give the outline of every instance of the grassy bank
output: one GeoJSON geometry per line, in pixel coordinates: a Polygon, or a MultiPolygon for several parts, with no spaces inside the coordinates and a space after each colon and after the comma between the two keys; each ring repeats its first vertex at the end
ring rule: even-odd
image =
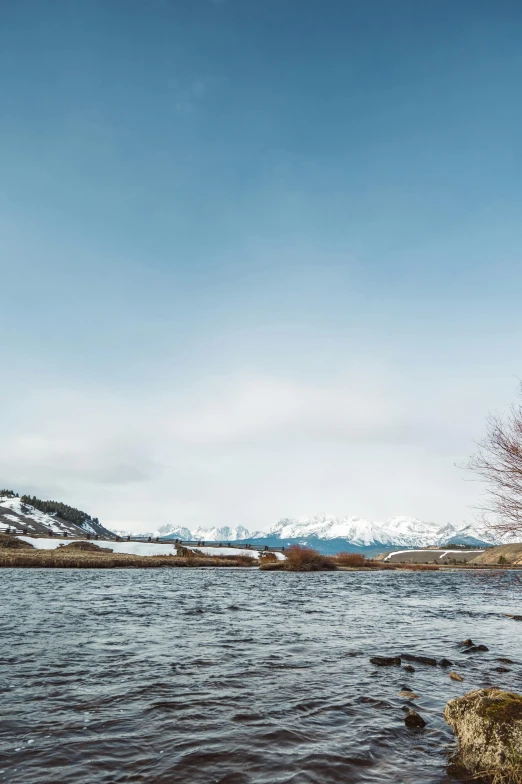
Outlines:
{"type": "MultiPolygon", "coordinates": [[[[358,553],[340,553],[334,556],[327,556],[307,547],[293,545],[285,550],[285,560],[279,560],[275,554],[270,552],[261,552],[258,559],[247,554],[233,555],[208,555],[199,551],[179,546],[175,555],[140,555],[113,552],[108,541],[101,545],[88,541],[65,541],[54,549],[36,549],[32,544],[12,535],[0,533],[0,568],[195,568],[218,567],[259,567],[264,571],[306,572],[323,571],[436,571],[443,569],[502,568],[495,564],[470,564],[455,566],[448,564],[443,565],[407,563],[393,563],[369,559],[358,553]]],[[[517,568],[508,566],[503,568],[517,568]]]]}
{"type": "Polygon", "coordinates": [[[138,556],[112,552],[110,548],[102,547],[90,542],[71,542],[52,550],[35,549],[32,545],[14,536],[0,534],[0,568],[163,568],[246,567],[257,566],[257,560],[252,557],[242,555],[232,556],[204,556],[190,551],[183,555],[153,556],[138,556]]]}
{"type": "Polygon", "coordinates": [[[285,550],[285,561],[279,561],[268,553],[261,561],[260,568],[264,571],[340,571],[400,570],[417,571],[436,571],[440,568],[435,565],[405,564],[394,565],[366,558],[361,554],[355,553],[340,553],[334,556],[328,556],[320,554],[316,550],[298,545],[293,545],[285,550]]]}
{"type": "Polygon", "coordinates": [[[63,548],[51,551],[38,550],[33,552],[22,551],[8,552],[0,551],[0,568],[153,568],[167,568],[236,567],[248,567],[257,565],[255,560],[239,556],[225,557],[202,557],[186,558],[174,556],[137,556],[122,554],[99,554],[78,552],[72,553],[61,552],[63,548]]]}

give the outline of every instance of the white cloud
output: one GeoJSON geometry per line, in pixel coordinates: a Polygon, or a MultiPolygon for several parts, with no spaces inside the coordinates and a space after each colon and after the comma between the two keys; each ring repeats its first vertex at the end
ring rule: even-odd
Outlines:
{"type": "Polygon", "coordinates": [[[471,517],[465,506],[474,502],[476,490],[467,485],[453,463],[465,460],[475,436],[479,438],[488,394],[472,397],[472,383],[460,379],[402,378],[390,371],[377,373],[373,368],[360,368],[358,373],[318,383],[254,375],[211,376],[190,389],[158,383],[158,388],[139,395],[119,393],[101,387],[35,389],[3,406],[3,438],[0,462],[3,483],[79,505],[113,525],[149,528],[169,521],[191,526],[242,522],[249,527],[265,527],[281,516],[309,514],[325,511],[337,514],[354,513],[375,518],[405,513],[441,521],[471,517]]]}

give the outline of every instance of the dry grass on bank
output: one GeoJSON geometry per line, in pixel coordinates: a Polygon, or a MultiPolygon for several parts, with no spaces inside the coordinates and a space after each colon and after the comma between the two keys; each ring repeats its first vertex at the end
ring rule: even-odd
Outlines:
{"type": "Polygon", "coordinates": [[[349,568],[366,568],[378,570],[395,570],[399,569],[413,571],[438,571],[440,566],[432,564],[419,564],[389,563],[379,560],[367,559],[364,555],[357,553],[349,553],[343,552],[333,557],[334,562],[340,567],[349,568]]]}
{"type": "Polygon", "coordinates": [[[339,566],[350,567],[355,567],[366,566],[372,563],[366,559],[364,555],[356,553],[341,552],[335,556],[335,560],[339,566]]]}
{"type": "Polygon", "coordinates": [[[102,547],[90,541],[78,540],[80,541],[73,541],[65,545],[60,546],[61,551],[78,551],[96,553],[113,553],[113,549],[102,547]]]}
{"type": "Polygon", "coordinates": [[[0,552],[7,550],[34,550],[33,545],[10,534],[0,533],[0,552]]]}
{"type": "Polygon", "coordinates": [[[27,548],[16,549],[0,547],[0,568],[163,568],[239,567],[248,567],[256,565],[257,561],[253,558],[246,556],[203,556],[194,555],[190,557],[168,556],[139,556],[115,553],[105,548],[99,548],[95,551],[70,546],[77,543],[70,544],[53,550],[36,550],[29,543],[27,548]]]}

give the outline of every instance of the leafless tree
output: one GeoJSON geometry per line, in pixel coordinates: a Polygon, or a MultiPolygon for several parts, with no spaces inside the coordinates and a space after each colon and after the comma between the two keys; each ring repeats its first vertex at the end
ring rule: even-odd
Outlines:
{"type": "Polygon", "coordinates": [[[508,533],[522,535],[522,382],[519,391],[520,402],[513,405],[506,416],[490,415],[487,420],[487,432],[484,438],[478,445],[478,450],[470,459],[468,467],[486,483],[486,495],[482,509],[490,527],[500,534],[508,533]]]}

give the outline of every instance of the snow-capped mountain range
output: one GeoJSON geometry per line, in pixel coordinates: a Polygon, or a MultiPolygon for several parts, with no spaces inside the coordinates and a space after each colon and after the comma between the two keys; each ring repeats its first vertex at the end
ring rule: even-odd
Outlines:
{"type": "Polygon", "coordinates": [[[485,527],[480,528],[464,523],[457,525],[449,523],[443,526],[410,517],[399,516],[390,518],[383,522],[372,522],[363,518],[353,517],[336,518],[325,515],[319,515],[311,518],[291,519],[282,519],[269,531],[273,535],[277,535],[281,538],[312,537],[328,540],[342,538],[360,546],[371,546],[376,544],[401,545],[412,547],[445,544],[462,540],[464,544],[470,539],[492,544],[499,544],[501,540],[485,527]]]}
{"type": "Polygon", "coordinates": [[[249,531],[244,526],[229,527],[199,528],[191,531],[187,528],[171,525],[164,526],[153,534],[188,541],[258,541],[303,542],[317,546],[322,542],[330,552],[336,542],[340,548],[345,544],[356,548],[423,547],[431,545],[461,544],[500,544],[509,541],[484,526],[448,523],[442,526],[410,517],[392,517],[383,522],[374,522],[354,516],[338,518],[322,514],[313,517],[295,519],[283,518],[266,531],[249,531]]]}

